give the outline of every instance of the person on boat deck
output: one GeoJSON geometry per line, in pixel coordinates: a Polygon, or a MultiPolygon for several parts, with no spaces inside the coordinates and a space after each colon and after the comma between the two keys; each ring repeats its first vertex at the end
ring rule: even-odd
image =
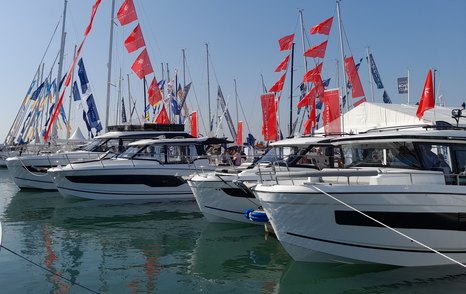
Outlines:
{"type": "Polygon", "coordinates": [[[443,154],[437,154],[432,151],[432,146],[429,144],[421,144],[423,145],[419,145],[419,148],[422,159],[424,166],[428,169],[438,170],[442,170],[444,173],[448,173],[451,171],[450,167],[445,161],[443,154]]]}
{"type": "Polygon", "coordinates": [[[400,162],[410,167],[413,167],[418,166],[418,162],[412,151],[409,150],[408,147],[404,146],[400,146],[398,150],[398,154],[396,157],[400,162]]]}
{"type": "Polygon", "coordinates": [[[241,164],[241,155],[238,151],[237,149],[233,149],[232,152],[232,160],[234,165],[236,166],[240,166],[241,164]]]}

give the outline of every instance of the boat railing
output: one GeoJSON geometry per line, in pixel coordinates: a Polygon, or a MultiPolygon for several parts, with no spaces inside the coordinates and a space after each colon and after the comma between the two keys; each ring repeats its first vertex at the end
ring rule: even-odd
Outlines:
{"type": "MultiPolygon", "coordinates": [[[[258,165],[257,163],[258,170],[257,174],[259,175],[259,182],[262,183],[265,181],[275,181],[278,185],[278,180],[276,176],[278,172],[282,172],[283,167],[284,168],[286,173],[290,172],[290,170],[287,162],[283,160],[278,160],[276,161],[261,161],[258,165]]],[[[293,181],[292,177],[291,180],[293,181]]]]}

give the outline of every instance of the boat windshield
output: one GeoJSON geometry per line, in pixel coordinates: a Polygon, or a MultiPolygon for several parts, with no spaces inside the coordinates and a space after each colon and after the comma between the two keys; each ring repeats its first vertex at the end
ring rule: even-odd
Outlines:
{"type": "Polygon", "coordinates": [[[419,158],[413,144],[406,142],[376,142],[372,143],[364,143],[341,145],[344,158],[344,166],[347,167],[363,166],[370,167],[389,167],[402,168],[421,169],[421,164],[419,158]]]}
{"type": "Polygon", "coordinates": [[[153,160],[158,161],[161,163],[188,163],[198,158],[200,154],[199,154],[195,144],[169,144],[165,145],[153,144],[154,145],[136,146],[132,146],[118,156],[118,158],[135,159],[153,160]]]}
{"type": "Polygon", "coordinates": [[[286,161],[292,154],[296,154],[299,152],[299,148],[295,147],[287,146],[276,146],[266,152],[256,163],[271,163],[279,161],[286,161]]]}
{"type": "Polygon", "coordinates": [[[79,148],[79,150],[90,151],[96,151],[98,150],[100,145],[102,144],[104,140],[94,139],[94,140],[87,144],[79,148]]]}

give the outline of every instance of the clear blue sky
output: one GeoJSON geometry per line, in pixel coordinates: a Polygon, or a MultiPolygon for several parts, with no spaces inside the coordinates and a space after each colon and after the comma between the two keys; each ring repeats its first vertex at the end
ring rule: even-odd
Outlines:
{"type": "MultiPolygon", "coordinates": [[[[188,103],[190,110],[197,110],[207,117],[207,89],[205,43],[209,44],[211,63],[211,99],[213,113],[218,83],[232,108],[232,118],[236,120],[233,79],[237,80],[238,94],[251,130],[256,137],[260,138],[261,113],[259,97],[262,91],[260,76],[262,74],[269,88],[281,75],[272,71],[287,54],[278,50],[278,38],[296,32],[295,88],[304,74],[298,9],[303,9],[306,37],[312,47],[326,39],[323,35],[309,35],[309,28],[336,14],[336,1],[299,1],[241,0],[235,1],[203,0],[199,1],[181,0],[164,1],[134,0],[142,29],[157,79],[161,78],[161,63],[168,63],[172,74],[176,68],[181,74],[182,66],[181,49],[186,49],[188,71],[186,75],[187,82],[194,82],[188,103]]],[[[406,103],[407,96],[398,94],[396,80],[410,72],[411,104],[419,100],[429,67],[437,69],[437,90],[443,97],[447,106],[459,106],[466,98],[464,87],[466,80],[466,1],[460,0],[434,1],[408,1],[398,0],[384,1],[362,0],[354,1],[344,0],[340,3],[345,34],[345,53],[354,55],[356,61],[365,56],[368,45],[373,54],[384,85],[394,103],[406,103]]],[[[17,0],[4,5],[0,28],[3,42],[0,50],[1,78],[0,139],[4,139],[33,77],[54,29],[62,14],[63,0],[49,0],[33,1],[17,0]]],[[[102,0],[91,32],[82,52],[93,92],[103,121],[105,109],[110,10],[111,0],[102,0]]],[[[134,98],[138,99],[138,112],[142,111],[142,84],[131,71],[130,67],[138,53],[128,54],[122,43],[136,24],[131,24],[124,27],[115,27],[113,74],[113,83],[117,84],[120,68],[125,78],[123,92],[127,97],[126,74],[130,74],[131,85],[134,98]]],[[[74,45],[81,41],[94,0],[69,0],[67,20],[67,47],[65,59],[65,71],[69,68],[74,45]]],[[[324,62],[323,78],[332,78],[331,87],[336,87],[336,60],[340,58],[337,21],[335,17],[324,62]]],[[[281,102],[282,115],[281,124],[285,133],[288,120],[289,79],[287,79],[281,102]]],[[[363,61],[359,71],[368,100],[372,100],[368,79],[367,62],[363,61]]],[[[46,72],[58,51],[58,32],[45,59],[46,72]]],[[[114,122],[116,106],[113,102],[110,108],[110,122],[114,122]]],[[[117,88],[112,88],[112,100],[116,102],[117,88]]],[[[375,101],[382,102],[380,89],[376,94],[375,101]]],[[[116,11],[123,1],[116,0],[116,11]]],[[[205,133],[202,124],[199,132],[205,133]]],[[[246,120],[240,112],[239,119],[246,120]]],[[[294,97],[294,105],[299,98],[294,97]]]]}

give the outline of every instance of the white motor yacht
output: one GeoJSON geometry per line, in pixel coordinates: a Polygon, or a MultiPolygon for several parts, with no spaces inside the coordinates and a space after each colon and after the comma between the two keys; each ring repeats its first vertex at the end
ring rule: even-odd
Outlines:
{"type": "Polygon", "coordinates": [[[21,188],[49,190],[55,190],[57,189],[53,181],[47,173],[48,168],[59,166],[64,166],[70,163],[81,161],[86,161],[96,159],[102,156],[108,157],[123,152],[127,147],[128,143],[147,138],[154,138],[160,136],[172,137],[179,136],[192,137],[183,131],[133,130],[109,131],[102,135],[95,137],[93,141],[86,145],[80,147],[73,151],[64,151],[53,153],[46,153],[32,154],[11,157],[7,158],[6,162],[8,170],[16,185],[21,188]]]}
{"type": "Polygon", "coordinates": [[[466,134],[465,130],[418,129],[417,130],[383,131],[373,131],[358,135],[332,139],[332,144],[340,147],[345,166],[341,168],[307,173],[309,181],[294,184],[266,182],[257,185],[252,189],[268,216],[279,241],[296,261],[360,263],[377,263],[401,266],[424,266],[466,262],[466,134]]]}
{"type": "Polygon", "coordinates": [[[213,172],[197,174],[188,180],[189,184],[201,211],[208,221],[221,223],[240,222],[262,225],[264,222],[253,222],[244,216],[245,209],[260,209],[260,202],[249,189],[259,181],[259,170],[263,181],[273,181],[275,172],[301,171],[311,170],[316,171],[322,168],[335,165],[330,152],[329,138],[321,137],[301,137],[279,141],[271,144],[272,149],[247,169],[240,171],[226,167],[217,170],[213,172]]]}
{"type": "Polygon", "coordinates": [[[183,138],[143,140],[131,143],[126,151],[114,158],[83,163],[74,163],[66,166],[49,169],[48,173],[52,178],[60,193],[65,197],[75,197],[99,200],[123,200],[172,201],[195,200],[186,180],[188,176],[197,171],[203,171],[214,170],[216,166],[210,163],[205,151],[209,145],[227,141],[220,139],[203,137],[205,138],[183,138]]]}

